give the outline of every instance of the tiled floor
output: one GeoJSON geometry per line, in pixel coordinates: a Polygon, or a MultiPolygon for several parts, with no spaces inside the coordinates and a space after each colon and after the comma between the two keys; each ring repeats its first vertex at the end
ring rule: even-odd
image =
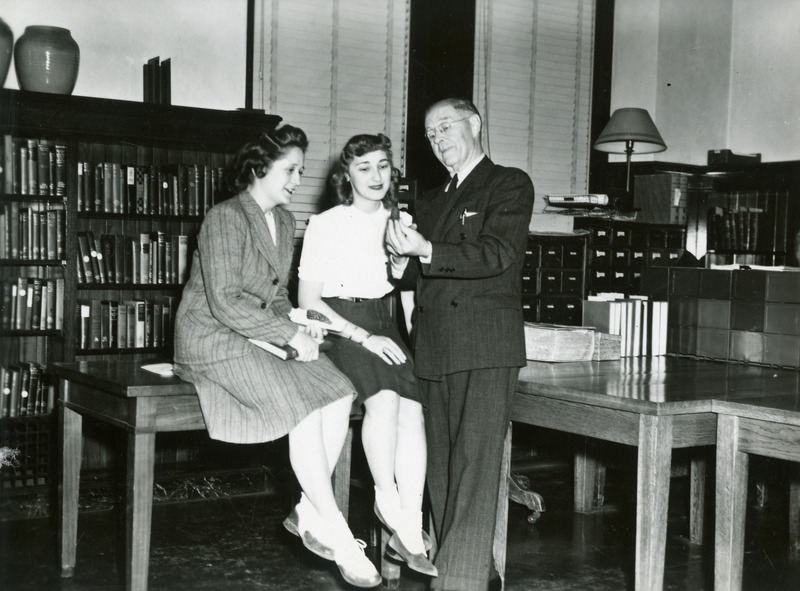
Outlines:
{"type": "MultiPolygon", "coordinates": [[[[288,506],[284,495],[273,493],[208,500],[158,503],[154,508],[149,581],[151,590],[324,590],[347,589],[334,565],[310,554],[280,526],[288,506]]],[[[610,472],[607,507],[587,515],[573,514],[569,463],[563,462],[537,468],[528,473],[537,491],[544,495],[547,510],[536,524],[527,524],[527,509],[513,504],[510,511],[508,559],[506,587],[509,591],[536,590],[620,591],[631,588],[633,533],[627,483],[610,472]]],[[[123,554],[118,543],[120,526],[113,511],[82,512],[79,522],[78,560],[73,579],[60,579],[56,561],[56,533],[51,521],[45,518],[0,522],[0,588],[9,591],[58,590],[80,591],[121,589],[118,563],[123,554]]],[[[778,485],[765,508],[748,510],[745,590],[794,590],[800,589],[800,563],[786,560],[787,508],[778,485]]],[[[685,478],[673,479],[664,589],[697,591],[713,589],[711,543],[701,548],[686,544],[685,478]]],[[[358,533],[368,538],[370,501],[358,489],[353,493],[351,522],[358,533]]],[[[404,569],[400,589],[423,591],[425,580],[404,569]]]]}

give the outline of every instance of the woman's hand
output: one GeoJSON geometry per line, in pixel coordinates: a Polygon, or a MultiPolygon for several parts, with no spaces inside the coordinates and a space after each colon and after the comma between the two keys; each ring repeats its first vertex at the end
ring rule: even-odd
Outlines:
{"type": "Polygon", "coordinates": [[[378,335],[371,335],[361,345],[380,357],[388,364],[392,365],[394,364],[399,365],[405,363],[407,357],[401,348],[391,339],[387,337],[378,335]]]}
{"type": "Polygon", "coordinates": [[[313,324],[299,326],[299,330],[309,335],[319,343],[322,341],[327,333],[327,331],[320,326],[320,325],[316,323],[311,323],[313,324]]]}
{"type": "Polygon", "coordinates": [[[297,350],[298,354],[297,361],[306,362],[317,360],[319,357],[319,346],[318,341],[304,331],[299,330],[291,340],[289,340],[287,344],[297,350]]]}

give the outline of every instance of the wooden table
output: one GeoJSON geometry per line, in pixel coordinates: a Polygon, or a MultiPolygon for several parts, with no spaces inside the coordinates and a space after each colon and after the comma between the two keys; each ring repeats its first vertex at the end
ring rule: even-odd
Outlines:
{"type": "MultiPolygon", "coordinates": [[[[714,410],[714,400],[769,400],[768,392],[796,390],[797,373],[792,371],[671,357],[657,357],[598,362],[551,363],[531,362],[521,371],[511,419],[517,422],[638,447],[635,561],[635,588],[644,591],[662,589],[666,540],[668,498],[672,449],[714,445],[717,437],[717,416],[714,410]]],[[[579,498],[593,483],[591,458],[576,463],[576,506],[583,502],[579,498]]]]}
{"type": "MultiPolygon", "coordinates": [[[[716,478],[715,587],[717,591],[741,589],[748,476],[749,453],[800,463],[800,373],[793,371],[794,379],[777,372],[771,384],[765,387],[764,395],[755,397],[739,397],[734,395],[714,401],[713,407],[718,416],[716,460],[716,478]]],[[[790,483],[789,504],[789,528],[790,552],[796,556],[800,555],[800,476],[796,466],[790,483]]]]}
{"type": "MultiPolygon", "coordinates": [[[[146,590],[148,581],[156,432],[206,430],[205,424],[194,386],[175,377],[163,377],[140,369],[141,363],[112,361],[73,362],[48,364],[48,371],[60,380],[58,402],[62,441],[61,454],[62,480],[59,492],[61,511],[61,577],[72,577],[76,561],[79,484],[82,449],[82,419],[86,416],[122,429],[127,434],[126,567],[125,578],[126,588],[133,591],[146,590]]],[[[334,490],[338,504],[346,518],[349,499],[352,430],[351,428],[334,474],[334,490]]],[[[399,566],[383,560],[382,575],[390,582],[399,580],[399,566]]]]}

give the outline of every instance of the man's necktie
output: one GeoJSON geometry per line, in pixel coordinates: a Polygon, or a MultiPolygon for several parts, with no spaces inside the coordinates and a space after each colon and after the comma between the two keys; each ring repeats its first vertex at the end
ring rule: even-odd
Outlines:
{"type": "Polygon", "coordinates": [[[456,189],[458,184],[458,176],[457,174],[452,177],[450,184],[448,186],[447,192],[450,192],[456,189]]]}

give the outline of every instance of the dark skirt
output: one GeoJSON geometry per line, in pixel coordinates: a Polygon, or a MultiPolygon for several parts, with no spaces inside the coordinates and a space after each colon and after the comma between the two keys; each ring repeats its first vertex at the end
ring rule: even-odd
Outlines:
{"type": "Polygon", "coordinates": [[[362,346],[344,338],[332,335],[328,337],[333,343],[333,347],[325,353],[338,369],[342,371],[353,383],[358,393],[358,398],[354,405],[354,409],[359,407],[366,399],[382,390],[390,390],[396,392],[399,396],[416,401],[421,401],[420,387],[416,378],[411,354],[401,337],[396,322],[390,313],[391,295],[380,298],[354,302],[336,298],[326,298],[325,302],[345,319],[373,334],[389,337],[399,345],[407,356],[407,361],[401,365],[390,365],[377,355],[362,346]]]}

